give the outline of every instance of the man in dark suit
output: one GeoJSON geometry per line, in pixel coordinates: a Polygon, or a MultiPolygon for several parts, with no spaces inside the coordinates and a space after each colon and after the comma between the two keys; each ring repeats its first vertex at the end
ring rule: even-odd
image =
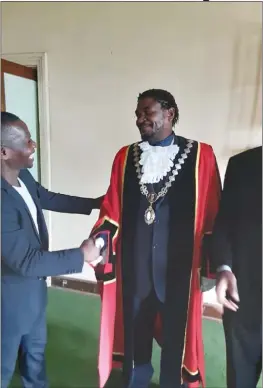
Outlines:
{"type": "Polygon", "coordinates": [[[213,257],[214,263],[218,268],[217,286],[216,288],[218,300],[225,308],[223,319],[226,343],[227,361],[227,388],[255,388],[257,384],[262,368],[262,242],[262,147],[257,147],[232,157],[229,162],[226,173],[223,193],[220,208],[215,225],[213,235],[213,257]]]}
{"type": "Polygon", "coordinates": [[[2,320],[1,357],[1,387],[6,388],[10,382],[13,374],[19,349],[19,365],[23,386],[27,388],[31,387],[38,388],[48,386],[46,375],[44,354],[46,342],[46,314],[47,294],[46,277],[81,272],[85,261],[92,262],[97,260],[100,252],[91,238],[83,242],[79,248],[48,252],[48,233],[42,209],[68,213],[90,214],[92,209],[99,208],[102,198],[94,199],[88,199],[53,193],[47,190],[37,183],[27,169],[33,167],[33,157],[36,146],[25,123],[16,116],[6,112],[1,112],[1,208],[2,212],[1,239],[1,263],[2,271],[1,316],[2,320]]]}

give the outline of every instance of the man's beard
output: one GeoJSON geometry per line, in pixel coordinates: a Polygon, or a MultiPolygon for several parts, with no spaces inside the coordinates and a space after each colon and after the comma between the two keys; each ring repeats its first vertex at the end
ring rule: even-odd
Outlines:
{"type": "Polygon", "coordinates": [[[162,132],[163,128],[163,123],[158,123],[154,122],[153,125],[151,133],[141,133],[141,137],[143,141],[147,141],[149,142],[154,141],[157,137],[158,139],[158,134],[162,132]]]}

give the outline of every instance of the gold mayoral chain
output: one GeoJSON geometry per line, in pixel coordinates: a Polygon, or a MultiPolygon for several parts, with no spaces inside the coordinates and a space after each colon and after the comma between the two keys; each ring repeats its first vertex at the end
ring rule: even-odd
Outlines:
{"type": "Polygon", "coordinates": [[[186,160],[190,151],[193,146],[193,140],[188,140],[186,147],[178,160],[178,163],[175,164],[171,174],[168,180],[159,192],[160,193],[149,193],[146,184],[141,183],[142,171],[139,162],[139,158],[140,152],[138,143],[134,143],[134,160],[137,174],[140,186],[140,190],[143,195],[145,195],[149,203],[149,205],[145,212],[144,217],[145,223],[150,226],[155,220],[156,216],[153,208],[153,204],[161,197],[164,197],[167,193],[172,184],[175,180],[175,178],[178,174],[186,160]]]}

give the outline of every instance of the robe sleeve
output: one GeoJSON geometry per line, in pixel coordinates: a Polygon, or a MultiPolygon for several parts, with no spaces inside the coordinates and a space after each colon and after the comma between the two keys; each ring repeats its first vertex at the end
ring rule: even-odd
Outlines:
{"type": "Polygon", "coordinates": [[[218,167],[215,155],[211,146],[210,149],[210,159],[208,173],[210,172],[206,202],[205,218],[204,225],[204,234],[202,244],[202,257],[201,274],[202,282],[201,287],[204,292],[210,289],[214,286],[214,281],[209,283],[209,279],[215,279],[216,273],[216,269],[212,264],[211,256],[212,252],[212,234],[213,228],[218,211],[221,194],[221,181],[218,167]]]}
{"type": "Polygon", "coordinates": [[[97,280],[102,281],[110,281],[116,277],[116,249],[118,242],[120,227],[122,199],[123,184],[125,165],[128,149],[128,147],[124,147],[116,155],[113,163],[109,187],[101,205],[99,217],[91,232],[91,236],[96,238],[102,235],[105,242],[106,239],[106,246],[103,263],[96,266],[95,273],[97,280]]]}

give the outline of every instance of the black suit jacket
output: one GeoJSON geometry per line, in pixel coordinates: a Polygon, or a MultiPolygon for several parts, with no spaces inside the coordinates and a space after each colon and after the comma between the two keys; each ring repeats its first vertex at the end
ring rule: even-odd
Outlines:
{"type": "Polygon", "coordinates": [[[37,208],[39,233],[37,231],[30,213],[25,202],[20,195],[5,179],[1,178],[1,221],[2,225],[1,230],[2,244],[1,248],[2,264],[2,278],[5,276],[20,276],[33,277],[54,276],[62,274],[77,272],[81,272],[83,261],[82,254],[79,248],[71,250],[65,250],[53,252],[48,252],[48,233],[42,209],[65,213],[85,214],[89,215],[93,209],[97,206],[98,199],[93,199],[77,197],[50,192],[38,183],[34,179],[28,170],[22,170],[19,176],[26,186],[34,201],[37,208]]]}
{"type": "Polygon", "coordinates": [[[70,213],[89,214],[96,205],[97,200],[76,197],[53,193],[47,190],[34,180],[28,170],[22,170],[19,177],[25,184],[35,203],[37,210],[39,233],[37,230],[26,204],[20,195],[5,179],[1,178],[1,309],[2,335],[21,335],[27,333],[39,313],[46,306],[46,284],[44,280],[45,276],[54,276],[81,272],[83,265],[83,255],[80,248],[48,252],[48,233],[42,209],[70,213]]]}
{"type": "Polygon", "coordinates": [[[249,314],[261,316],[262,286],[262,147],[258,147],[236,155],[230,159],[227,167],[223,192],[219,212],[215,224],[212,241],[212,254],[213,264],[217,267],[221,265],[229,265],[237,279],[240,298],[240,309],[244,316],[249,314]]]}

